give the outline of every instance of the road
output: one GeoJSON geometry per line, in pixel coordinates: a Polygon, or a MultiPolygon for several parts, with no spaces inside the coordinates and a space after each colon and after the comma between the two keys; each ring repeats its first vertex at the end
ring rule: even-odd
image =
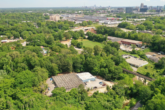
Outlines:
{"type": "Polygon", "coordinates": [[[133,110],[138,110],[139,107],[142,107],[142,104],[139,102],[141,101],[137,102],[137,104],[132,108],[130,109],[133,110]]]}

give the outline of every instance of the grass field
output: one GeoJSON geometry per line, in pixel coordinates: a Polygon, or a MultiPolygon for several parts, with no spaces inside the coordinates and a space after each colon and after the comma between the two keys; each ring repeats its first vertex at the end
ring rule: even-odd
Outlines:
{"type": "Polygon", "coordinates": [[[138,58],[140,57],[136,54],[132,54],[127,52],[125,52],[121,50],[119,50],[119,55],[121,56],[125,54],[134,56],[138,58]]]}
{"type": "Polygon", "coordinates": [[[164,70],[163,69],[155,68],[155,65],[151,63],[148,64],[148,65],[138,68],[137,72],[141,73],[142,74],[153,78],[157,78],[159,75],[160,77],[160,75],[164,70]]]}
{"type": "Polygon", "coordinates": [[[80,39],[77,41],[82,42],[83,42],[83,46],[87,47],[91,47],[92,48],[96,45],[101,46],[99,47],[103,48],[104,44],[98,42],[94,42],[87,39],[81,39],[83,40],[80,39]]]}

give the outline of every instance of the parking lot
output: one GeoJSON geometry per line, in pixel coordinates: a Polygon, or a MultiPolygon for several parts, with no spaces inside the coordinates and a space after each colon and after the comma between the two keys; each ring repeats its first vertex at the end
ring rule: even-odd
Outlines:
{"type": "Polygon", "coordinates": [[[165,57],[165,55],[164,54],[160,54],[159,52],[159,54],[156,52],[149,52],[147,53],[146,54],[146,55],[150,55],[160,59],[163,57],[165,57]]]}
{"type": "Polygon", "coordinates": [[[103,80],[97,79],[95,81],[91,81],[86,83],[85,89],[89,89],[87,88],[92,89],[96,88],[94,89],[99,88],[103,87],[103,80]]]}

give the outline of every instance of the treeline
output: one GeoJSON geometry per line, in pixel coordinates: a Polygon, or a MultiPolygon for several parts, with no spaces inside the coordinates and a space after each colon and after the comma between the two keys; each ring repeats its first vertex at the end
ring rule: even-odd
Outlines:
{"type": "Polygon", "coordinates": [[[140,92],[140,97],[139,97],[141,100],[142,105],[143,103],[143,107],[139,108],[139,110],[163,110],[165,105],[164,100],[165,102],[165,89],[163,85],[165,84],[165,78],[160,78],[156,80],[150,83],[149,82],[149,86],[144,87],[140,89],[139,94],[140,92]]]}
{"type": "Polygon", "coordinates": [[[165,48],[164,50],[165,44],[165,38],[162,37],[158,35],[151,36],[153,35],[146,33],[136,33],[135,31],[129,32],[125,32],[118,28],[114,28],[110,27],[101,26],[97,28],[97,33],[100,34],[104,34],[102,35],[108,34],[106,35],[111,36],[127,39],[138,40],[144,42],[142,43],[148,46],[153,50],[157,52],[163,51],[164,52],[165,52],[165,48]]]}
{"type": "Polygon", "coordinates": [[[73,39],[71,42],[71,45],[75,46],[79,48],[82,48],[83,47],[83,43],[82,42],[78,42],[78,41],[73,39]]]}
{"type": "Polygon", "coordinates": [[[93,41],[102,42],[107,40],[107,35],[103,36],[105,35],[100,34],[96,34],[89,32],[88,31],[86,35],[88,36],[87,40],[88,39],[93,41]]]}
{"type": "MultiPolygon", "coordinates": [[[[74,27],[75,26],[74,22],[70,21],[62,21],[56,22],[52,21],[48,21],[47,20],[46,25],[48,28],[53,30],[57,32],[59,29],[63,30],[67,30],[71,27],[74,27]]],[[[43,22],[37,22],[37,24],[40,28],[42,25],[44,26],[44,24],[41,23],[43,22]]]]}
{"type": "Polygon", "coordinates": [[[92,25],[93,22],[89,20],[90,21],[84,21],[81,23],[79,24],[82,26],[92,25]]]}
{"type": "Polygon", "coordinates": [[[165,17],[148,17],[146,21],[141,24],[140,24],[136,26],[132,24],[127,22],[123,22],[118,25],[118,27],[125,28],[133,30],[149,30],[156,34],[163,34],[163,31],[165,31],[165,25],[164,27],[165,23],[165,17]]]}
{"type": "MultiPolygon", "coordinates": [[[[152,21],[147,21],[143,22],[143,23],[136,26],[128,22],[123,22],[118,25],[118,27],[124,28],[132,30],[152,30],[150,31],[154,30],[154,26],[152,21]]],[[[158,32],[157,34],[159,34],[158,32]]]]}
{"type": "Polygon", "coordinates": [[[41,34],[41,33],[52,35],[52,34],[62,30],[68,30],[70,26],[71,27],[75,25],[74,24],[73,22],[69,22],[63,21],[55,22],[47,21],[45,25],[45,22],[37,22],[37,24],[36,25],[31,22],[22,23],[18,24],[20,23],[15,23],[12,25],[1,25],[0,28],[0,35],[5,35],[9,38],[13,37],[16,38],[23,37],[21,38],[25,39],[34,35],[41,34]]]}

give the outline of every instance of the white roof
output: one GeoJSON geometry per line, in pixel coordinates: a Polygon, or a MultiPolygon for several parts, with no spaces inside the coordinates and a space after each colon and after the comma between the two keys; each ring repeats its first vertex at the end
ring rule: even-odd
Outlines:
{"type": "Polygon", "coordinates": [[[85,80],[95,78],[95,77],[88,72],[84,72],[82,73],[78,73],[77,75],[81,80],[85,80]]]}
{"type": "Polygon", "coordinates": [[[9,40],[1,40],[1,42],[7,42],[9,40]]]}

